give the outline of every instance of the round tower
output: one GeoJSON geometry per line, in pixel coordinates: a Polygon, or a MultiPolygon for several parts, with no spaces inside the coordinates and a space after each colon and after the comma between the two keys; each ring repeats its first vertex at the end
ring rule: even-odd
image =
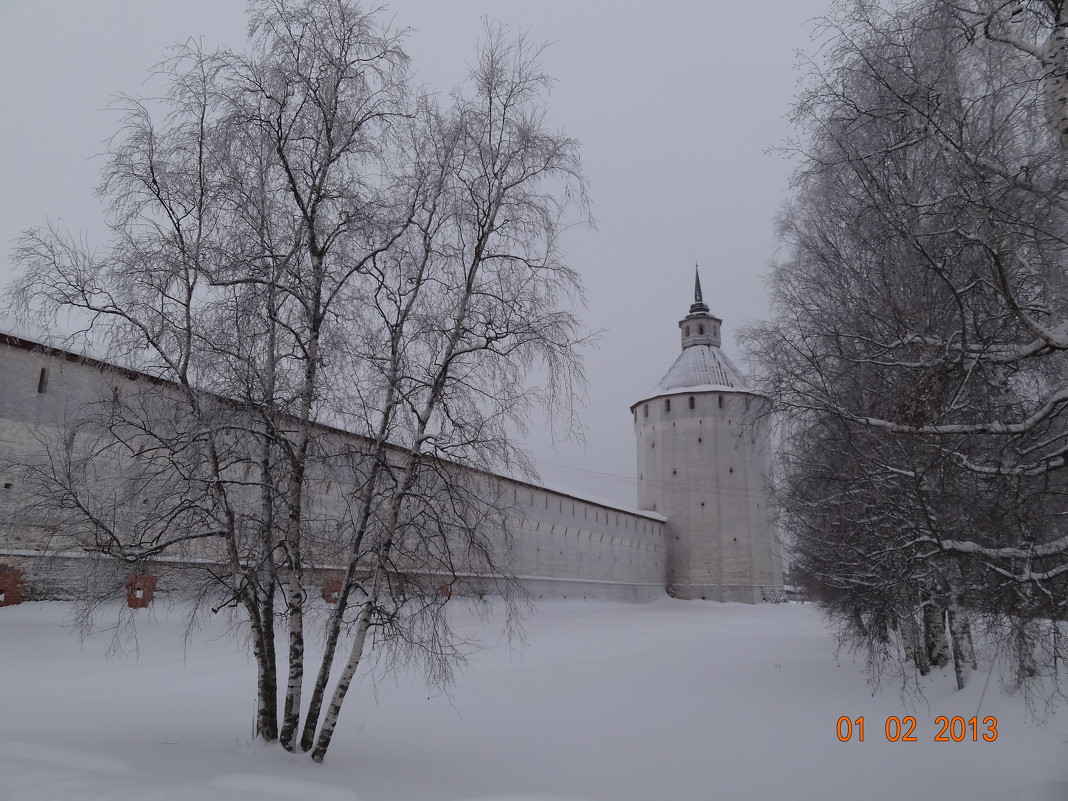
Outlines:
{"type": "Polygon", "coordinates": [[[680,321],[682,353],[647,397],[632,405],[637,445],[638,507],[665,515],[667,590],[673,597],[755,603],[781,595],[783,580],[772,531],[769,489],[769,438],[765,417],[766,399],[751,389],[738,369],[721,350],[720,319],[712,315],[702,296],[699,275],[695,276],[695,297],[688,314],[680,321]]]}

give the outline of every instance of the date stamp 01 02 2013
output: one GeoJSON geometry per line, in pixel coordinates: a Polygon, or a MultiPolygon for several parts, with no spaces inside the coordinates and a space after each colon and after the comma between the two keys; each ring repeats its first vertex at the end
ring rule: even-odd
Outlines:
{"type": "MultiPolygon", "coordinates": [[[[933,742],[949,742],[978,741],[993,742],[998,738],[997,717],[987,716],[980,721],[976,716],[966,719],[960,716],[938,716],[935,720],[935,726],[941,729],[933,735],[933,742]]],[[[892,742],[918,742],[916,717],[910,716],[900,717],[890,716],[885,719],[883,731],[886,740],[892,742]]],[[[865,741],[865,720],[863,716],[853,719],[843,715],[837,722],[837,737],[842,743],[854,740],[861,742],[865,741]]]]}

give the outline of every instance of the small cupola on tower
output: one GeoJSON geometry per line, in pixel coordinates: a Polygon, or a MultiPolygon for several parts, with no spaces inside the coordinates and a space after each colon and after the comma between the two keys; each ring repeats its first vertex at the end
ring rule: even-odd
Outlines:
{"type": "Polygon", "coordinates": [[[701,288],[699,273],[695,264],[695,278],[694,301],[690,307],[689,314],[679,322],[682,336],[682,345],[683,349],[696,345],[709,345],[717,347],[721,346],[720,327],[722,320],[711,314],[708,306],[704,303],[701,288]]]}

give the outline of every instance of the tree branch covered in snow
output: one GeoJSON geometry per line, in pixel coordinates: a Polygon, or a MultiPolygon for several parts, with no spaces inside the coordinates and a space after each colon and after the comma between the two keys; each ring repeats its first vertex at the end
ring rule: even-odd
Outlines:
{"type": "MultiPolygon", "coordinates": [[[[1059,2],[919,2],[843,3],[822,25],[825,59],[813,69],[796,106],[795,193],[779,219],[783,253],[772,279],[774,320],[751,328],[748,340],[781,415],[785,451],[778,488],[785,526],[793,536],[796,563],[854,641],[883,654],[891,643],[922,672],[943,659],[937,642],[970,643],[969,625],[1010,626],[1017,677],[1024,682],[1034,673],[1035,627],[1049,626],[1068,611],[1068,539],[1064,537],[1066,444],[1068,440],[1068,274],[1068,168],[1064,6],[1059,2]]],[[[965,647],[951,653],[962,687],[974,658],[965,647]]]]}
{"type": "Polygon", "coordinates": [[[66,530],[84,547],[139,561],[183,554],[202,567],[224,601],[245,611],[259,673],[257,733],[322,761],[352,677],[369,649],[424,667],[431,682],[447,682],[464,651],[443,610],[458,582],[505,595],[514,620],[516,583],[509,574],[505,500],[490,473],[532,475],[532,466],[515,439],[539,406],[575,430],[575,399],[583,385],[581,350],[588,337],[572,310],[583,302],[581,283],[559,247],[562,231],[591,221],[577,142],[548,126],[545,104],[551,81],[541,66],[541,47],[491,24],[468,80],[446,99],[413,90],[402,35],[354,0],[257,0],[250,4],[249,50],[206,52],[188,42],[160,69],[166,92],[159,102],[125,98],[123,124],[113,140],[100,191],[110,202],[111,243],[99,253],[47,227],[24,235],[16,258],[22,269],[9,303],[23,318],[72,323],[71,338],[89,338],[112,359],[149,377],[130,393],[101,398],[52,443],[35,472],[39,509],[61,508],[66,530]],[[325,617],[327,654],[317,669],[310,705],[304,695],[307,607],[328,566],[340,577],[336,604],[325,617]],[[285,673],[276,675],[276,638],[285,636],[285,673]]]}

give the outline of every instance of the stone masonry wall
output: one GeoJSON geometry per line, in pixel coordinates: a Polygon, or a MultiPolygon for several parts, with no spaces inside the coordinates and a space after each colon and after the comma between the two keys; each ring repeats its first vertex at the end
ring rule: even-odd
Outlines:
{"type": "Polygon", "coordinates": [[[767,486],[769,464],[767,438],[759,423],[764,398],[750,392],[709,391],[672,394],[652,398],[634,407],[638,457],[638,506],[667,516],[668,562],[666,580],[669,593],[678,597],[728,601],[758,602],[782,592],[781,569],[772,531],[767,486]]]}
{"type": "MultiPolygon", "coordinates": [[[[104,401],[113,393],[156,391],[164,396],[171,390],[166,384],[92,360],[0,334],[0,571],[6,565],[25,574],[25,598],[70,597],[79,593],[95,561],[84,553],[71,553],[61,531],[44,519],[16,519],[12,514],[25,487],[20,486],[18,464],[41,454],[43,439],[56,438],[67,420],[75,419],[86,404],[104,401]]],[[[501,478],[511,504],[512,571],[536,597],[580,596],[646,601],[662,594],[665,586],[664,519],[660,514],[629,511],[527,483],[501,478]]],[[[111,560],[100,579],[120,587],[132,567],[111,560]]],[[[174,584],[169,580],[160,583],[161,592],[174,584]]],[[[330,436],[354,436],[335,431],[330,436]]]]}

